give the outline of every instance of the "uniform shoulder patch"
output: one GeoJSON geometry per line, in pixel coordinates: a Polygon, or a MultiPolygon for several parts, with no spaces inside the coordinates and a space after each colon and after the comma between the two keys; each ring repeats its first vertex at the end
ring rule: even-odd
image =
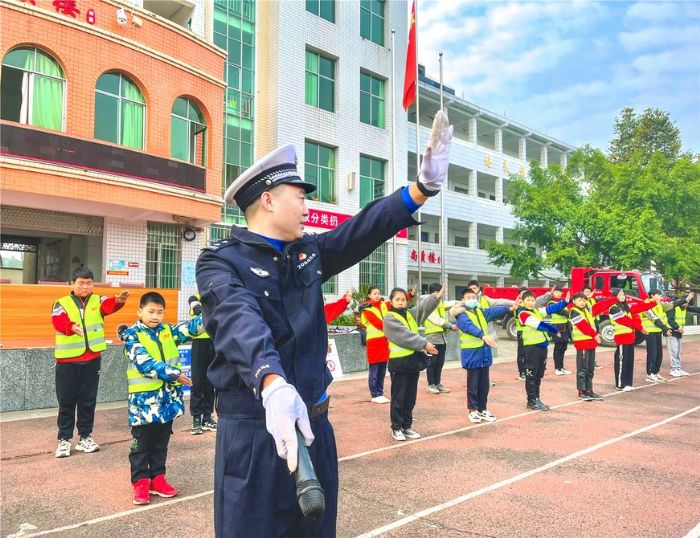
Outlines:
{"type": "Polygon", "coordinates": [[[232,239],[228,238],[226,239],[220,240],[214,243],[203,248],[202,250],[214,251],[215,252],[221,249],[232,245],[234,242],[232,239]]]}

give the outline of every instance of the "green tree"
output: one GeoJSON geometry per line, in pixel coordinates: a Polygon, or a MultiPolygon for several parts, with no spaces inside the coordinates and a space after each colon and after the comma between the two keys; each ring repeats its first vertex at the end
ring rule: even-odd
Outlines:
{"type": "Polygon", "coordinates": [[[609,159],[615,163],[628,162],[637,154],[644,164],[648,163],[654,153],[659,152],[666,156],[671,165],[680,157],[681,149],[680,131],[672,121],[668,113],[655,108],[647,108],[641,115],[637,115],[633,108],[627,106],[617,116],[614,123],[614,135],[609,148],[609,159]]]}

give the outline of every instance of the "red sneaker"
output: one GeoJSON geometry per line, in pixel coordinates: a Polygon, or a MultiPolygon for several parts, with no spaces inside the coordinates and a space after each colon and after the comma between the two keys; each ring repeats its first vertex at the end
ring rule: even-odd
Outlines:
{"type": "Polygon", "coordinates": [[[166,481],[164,473],[153,478],[150,483],[150,493],[163,497],[168,498],[173,497],[177,494],[177,490],[166,481]]]}
{"type": "Polygon", "coordinates": [[[150,504],[149,485],[150,480],[147,478],[143,478],[134,483],[132,483],[134,491],[133,496],[133,504],[138,505],[150,504]]]}

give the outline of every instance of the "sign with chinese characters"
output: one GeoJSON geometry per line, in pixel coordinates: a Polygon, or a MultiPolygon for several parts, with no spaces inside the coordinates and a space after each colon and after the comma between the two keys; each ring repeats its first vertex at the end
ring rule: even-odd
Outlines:
{"type": "MultiPolygon", "coordinates": [[[[78,20],[82,11],[78,7],[78,0],[22,0],[24,3],[38,7],[54,8],[57,13],[71,17],[78,20]]],[[[89,24],[94,25],[96,21],[96,15],[94,9],[90,8],[85,12],[85,19],[89,24]]]]}
{"type": "MultiPolygon", "coordinates": [[[[434,252],[430,251],[421,250],[420,255],[421,263],[441,264],[441,257],[434,252]]],[[[410,254],[411,260],[417,262],[418,260],[418,253],[416,249],[413,249],[410,254]]]]}
{"type": "MultiPolygon", "coordinates": [[[[309,216],[306,225],[310,227],[329,229],[334,229],[344,222],[350,219],[352,215],[343,214],[311,208],[309,208],[309,216]]],[[[406,229],[404,229],[395,235],[398,238],[407,238],[408,234],[406,229]]]]}

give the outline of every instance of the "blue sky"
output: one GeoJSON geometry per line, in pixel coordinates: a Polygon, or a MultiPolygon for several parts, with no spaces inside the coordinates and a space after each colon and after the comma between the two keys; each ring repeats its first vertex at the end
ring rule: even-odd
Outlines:
{"type": "Polygon", "coordinates": [[[418,0],[418,39],[419,61],[426,66],[428,77],[439,78],[438,51],[445,52],[444,83],[456,89],[457,95],[574,145],[591,144],[606,151],[612,135],[613,119],[624,106],[632,106],[639,112],[652,106],[667,111],[680,130],[684,149],[700,153],[700,1],[543,1],[528,1],[418,0]]]}

